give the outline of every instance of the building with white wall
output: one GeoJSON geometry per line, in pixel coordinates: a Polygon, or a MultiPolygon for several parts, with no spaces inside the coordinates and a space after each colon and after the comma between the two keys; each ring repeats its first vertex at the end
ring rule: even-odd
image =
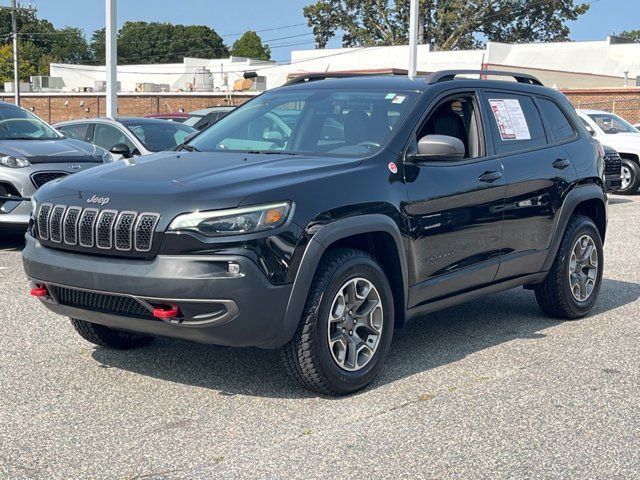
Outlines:
{"type": "MultiPolygon", "coordinates": [[[[434,51],[429,45],[420,45],[418,49],[418,70],[422,73],[445,69],[492,69],[515,70],[536,75],[546,85],[561,89],[636,86],[636,78],[640,76],[640,44],[626,43],[615,37],[610,37],[603,41],[514,44],[489,42],[483,50],[434,51]]],[[[273,62],[237,57],[225,59],[207,59],[185,58],[182,64],[128,65],[118,66],[118,79],[121,91],[132,92],[142,83],[163,85],[171,92],[193,90],[198,68],[208,68],[213,80],[213,91],[231,91],[235,81],[242,78],[245,72],[250,71],[266,78],[266,89],[280,86],[293,76],[305,73],[408,69],[408,46],[381,46],[379,47],[324,49],[292,51],[290,63],[278,65],[273,62]]],[[[54,64],[50,68],[50,75],[62,77],[67,91],[81,91],[92,88],[105,79],[105,66],[54,64]]]]}

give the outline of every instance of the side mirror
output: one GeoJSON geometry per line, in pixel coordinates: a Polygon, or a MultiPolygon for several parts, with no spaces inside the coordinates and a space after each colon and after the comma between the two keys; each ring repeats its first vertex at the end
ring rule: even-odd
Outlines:
{"type": "Polygon", "coordinates": [[[279,145],[283,145],[284,143],[284,137],[282,133],[278,131],[267,131],[263,136],[264,141],[269,141],[275,143],[279,145]]]}
{"type": "Polygon", "coordinates": [[[586,124],[585,125],[586,130],[590,133],[591,136],[595,136],[596,134],[595,130],[590,126],[591,125],[586,124]]]}
{"type": "Polygon", "coordinates": [[[130,158],[133,156],[132,153],[127,145],[123,143],[120,143],[113,145],[109,151],[113,154],[118,155],[120,155],[124,158],[130,158]]]}
{"type": "Polygon", "coordinates": [[[417,162],[440,161],[451,161],[460,160],[465,157],[465,148],[463,142],[459,139],[451,136],[430,134],[423,137],[418,141],[417,152],[409,157],[417,162]]]}

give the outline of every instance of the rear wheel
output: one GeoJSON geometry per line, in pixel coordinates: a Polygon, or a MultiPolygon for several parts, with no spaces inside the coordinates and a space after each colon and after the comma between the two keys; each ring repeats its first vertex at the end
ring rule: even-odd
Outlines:
{"type": "Polygon", "coordinates": [[[303,386],[324,394],[341,395],[352,393],[365,387],[372,381],[381,369],[392,339],[394,324],[394,313],[392,292],[384,272],[371,256],[364,252],[355,250],[338,249],[329,253],[322,261],[315,276],[300,325],[293,338],[282,350],[282,357],[289,374],[303,386]]]}
{"type": "Polygon", "coordinates": [[[114,349],[131,349],[145,346],[151,343],[154,339],[154,337],[113,329],[105,326],[71,318],[71,323],[80,336],[86,340],[99,346],[114,349]]]}
{"type": "Polygon", "coordinates": [[[597,299],[601,284],[603,268],[603,255],[602,242],[599,232],[591,219],[581,215],[576,215],[571,218],[565,232],[562,242],[550,271],[544,281],[535,289],[536,299],[541,309],[548,315],[556,318],[567,319],[575,319],[587,315],[591,310],[597,299]]]}
{"type": "Polygon", "coordinates": [[[621,166],[621,188],[615,193],[626,194],[635,194],[640,186],[640,168],[637,163],[629,159],[623,158],[621,166]]]}

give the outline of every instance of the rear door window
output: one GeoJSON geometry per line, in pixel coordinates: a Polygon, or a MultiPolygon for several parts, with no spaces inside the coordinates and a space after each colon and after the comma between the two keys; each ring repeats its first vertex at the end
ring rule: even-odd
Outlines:
{"type": "Polygon", "coordinates": [[[129,148],[131,152],[134,152],[137,148],[124,132],[118,128],[111,125],[97,123],[95,127],[93,143],[108,150],[109,150],[117,144],[126,144],[129,148]]]}
{"type": "Polygon", "coordinates": [[[547,142],[541,116],[532,98],[528,95],[524,95],[490,91],[485,93],[485,106],[487,110],[487,117],[497,154],[503,154],[529,150],[545,146],[547,142]]]}
{"type": "Polygon", "coordinates": [[[564,113],[556,103],[548,99],[538,97],[539,105],[543,115],[548,123],[551,131],[551,133],[557,142],[562,142],[573,138],[576,134],[576,132],[564,113]]]}
{"type": "Polygon", "coordinates": [[[88,135],[89,123],[85,123],[83,124],[78,124],[64,125],[58,128],[66,137],[83,141],[89,141],[88,135]]]}

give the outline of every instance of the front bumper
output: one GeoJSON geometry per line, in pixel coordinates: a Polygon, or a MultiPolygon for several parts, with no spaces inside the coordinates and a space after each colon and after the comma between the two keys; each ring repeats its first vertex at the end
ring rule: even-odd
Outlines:
{"type": "Polygon", "coordinates": [[[40,299],[46,307],[58,314],[124,330],[157,336],[174,337],[203,343],[233,346],[272,346],[274,339],[281,337],[282,322],[291,292],[291,285],[272,285],[255,263],[246,257],[213,255],[207,256],[158,256],[151,260],[137,260],[76,254],[44,247],[28,234],[23,257],[25,272],[33,284],[46,287],[50,293],[40,299]],[[176,305],[180,312],[179,316],[162,320],[151,315],[154,308],[176,305]],[[240,273],[234,274],[228,272],[229,262],[240,265],[240,273]],[[132,311],[125,309],[128,304],[135,306],[132,311]]]}

